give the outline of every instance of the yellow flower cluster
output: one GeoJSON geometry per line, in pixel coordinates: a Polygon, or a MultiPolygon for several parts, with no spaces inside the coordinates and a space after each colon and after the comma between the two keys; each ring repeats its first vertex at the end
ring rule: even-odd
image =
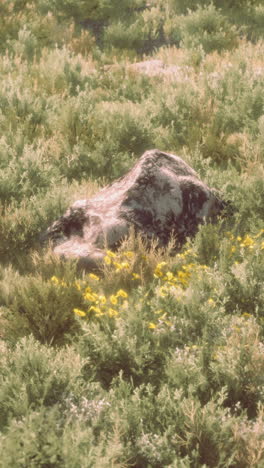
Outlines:
{"type": "Polygon", "coordinates": [[[192,274],[208,269],[206,265],[201,265],[194,263],[190,263],[182,266],[180,270],[177,271],[177,273],[173,273],[170,271],[166,271],[167,262],[160,262],[156,267],[154,273],[154,277],[162,280],[166,285],[180,287],[185,289],[188,285],[192,274]]]}
{"type": "Polygon", "coordinates": [[[65,287],[67,286],[66,282],[60,279],[55,276],[52,276],[50,279],[50,280],[53,284],[57,286],[61,286],[65,287]]]}
{"type": "MultiPolygon", "coordinates": [[[[193,262],[181,265],[180,269],[174,273],[168,269],[168,263],[163,261],[157,264],[154,273],[154,277],[159,280],[159,286],[156,291],[158,297],[164,298],[171,294],[179,301],[181,301],[190,282],[192,275],[201,273],[209,268],[205,265],[201,265],[193,262]]],[[[173,325],[167,317],[167,313],[160,309],[154,313],[159,315],[157,323],[153,322],[150,322],[148,327],[153,330],[158,329],[165,324],[170,327],[173,325]]],[[[177,259],[184,260],[190,260],[190,257],[196,256],[190,248],[181,254],[177,254],[177,259]]],[[[208,304],[211,308],[215,306],[215,302],[212,298],[208,298],[208,304]]]]}
{"type": "MultiPolygon", "coordinates": [[[[87,305],[84,311],[76,307],[72,311],[77,315],[81,317],[93,317],[91,316],[99,317],[103,316],[116,317],[118,316],[120,311],[124,310],[128,305],[127,299],[129,295],[123,289],[119,289],[116,294],[112,294],[109,296],[105,296],[104,294],[100,294],[94,290],[93,290],[91,286],[87,285],[87,279],[91,280],[93,282],[99,282],[100,278],[96,275],[92,273],[90,273],[85,280],[76,280],[74,283],[74,287],[80,291],[87,305]],[[114,309],[113,306],[118,306],[114,309]]],[[[62,280],[53,275],[50,280],[54,284],[57,286],[61,286],[65,287],[68,285],[62,280]]]]}
{"type": "Polygon", "coordinates": [[[172,322],[168,320],[167,316],[167,312],[164,312],[163,308],[158,310],[153,313],[158,316],[158,320],[157,323],[151,322],[149,322],[148,327],[148,328],[153,330],[161,327],[164,325],[171,327],[172,326],[172,322]]]}
{"type": "Polygon", "coordinates": [[[92,290],[90,286],[87,286],[84,291],[83,297],[87,303],[87,308],[85,311],[76,308],[73,310],[76,315],[83,317],[87,316],[89,317],[93,316],[98,317],[104,316],[113,317],[117,317],[121,311],[128,307],[128,303],[126,300],[128,296],[125,290],[119,289],[116,294],[113,294],[108,297],[107,296],[98,294],[92,290]],[[112,306],[118,306],[117,308],[113,308],[112,306]]]}
{"type": "MultiPolygon", "coordinates": [[[[201,265],[192,261],[196,255],[191,248],[184,251],[175,257],[180,261],[180,266],[176,272],[170,271],[167,262],[163,261],[157,264],[154,271],[154,278],[159,279],[157,290],[157,297],[166,297],[171,293],[177,300],[182,301],[190,282],[191,278],[194,274],[200,274],[209,268],[205,265],[201,265]]],[[[87,280],[76,280],[74,285],[81,293],[86,304],[85,310],[75,308],[74,313],[81,317],[99,317],[103,316],[114,317],[118,317],[121,311],[128,307],[128,294],[123,289],[119,289],[116,293],[106,296],[97,292],[98,288],[91,287],[91,285],[87,285],[87,280]]],[[[131,273],[132,282],[141,278],[139,274],[133,272],[133,265],[135,258],[135,253],[131,251],[120,252],[117,254],[107,249],[104,260],[105,264],[112,267],[115,273],[126,271],[131,273]]],[[[253,236],[247,234],[242,237],[227,233],[225,234],[232,242],[230,251],[230,255],[254,249],[264,250],[264,228],[257,235],[253,236]]],[[[155,330],[165,325],[172,326],[172,323],[168,319],[167,314],[162,308],[154,312],[157,319],[147,323],[150,330],[155,330]]],[[[66,282],[53,275],[51,282],[58,286],[67,287],[66,282]]],[[[94,284],[100,281],[100,278],[91,272],[88,276],[90,284],[94,284]]],[[[213,298],[209,298],[207,302],[210,307],[215,307],[216,304],[213,298]]]]}
{"type": "Polygon", "coordinates": [[[119,272],[123,270],[127,270],[130,268],[131,264],[132,263],[128,262],[134,258],[134,252],[130,251],[122,252],[122,254],[117,255],[117,254],[107,249],[105,258],[104,259],[105,264],[109,266],[114,266],[116,272],[119,272]]]}
{"type": "Polygon", "coordinates": [[[230,249],[230,255],[237,253],[239,253],[244,250],[248,251],[259,248],[260,250],[264,250],[264,241],[260,241],[260,239],[264,234],[264,229],[261,229],[256,235],[252,236],[248,234],[242,237],[240,236],[235,236],[231,233],[230,232],[226,233],[227,237],[232,241],[232,245],[230,249]]]}
{"type": "MultiPolygon", "coordinates": [[[[120,252],[116,253],[109,250],[107,250],[104,259],[105,264],[110,267],[112,273],[117,274],[125,272],[131,276],[132,281],[136,281],[141,279],[141,276],[137,273],[133,272],[133,266],[135,262],[135,253],[132,251],[128,251],[120,252]]],[[[145,256],[144,260],[147,260],[145,256]]],[[[143,259],[143,256],[140,257],[143,259]]]]}
{"type": "Polygon", "coordinates": [[[176,258],[181,260],[185,260],[189,257],[195,257],[198,255],[192,250],[194,249],[189,248],[187,249],[181,253],[178,253],[176,256],[176,258]]]}

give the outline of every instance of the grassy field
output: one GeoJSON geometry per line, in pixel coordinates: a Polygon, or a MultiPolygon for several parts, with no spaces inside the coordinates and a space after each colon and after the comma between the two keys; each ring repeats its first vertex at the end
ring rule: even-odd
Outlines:
{"type": "Polygon", "coordinates": [[[129,468],[264,467],[264,47],[264,7],[260,0],[215,1],[142,0],[43,0],[1,0],[0,5],[0,399],[0,468],[129,468]],[[146,249],[144,241],[131,234],[117,253],[106,251],[104,271],[101,275],[79,273],[74,261],[62,262],[48,248],[40,249],[38,237],[75,200],[91,196],[101,187],[127,171],[145,150],[155,148],[180,155],[210,187],[214,187],[234,206],[234,213],[229,219],[202,226],[194,239],[189,239],[182,252],[172,255],[170,245],[166,250],[146,249]],[[164,68],[159,72],[139,70],[133,63],[158,59],[164,68]]]}

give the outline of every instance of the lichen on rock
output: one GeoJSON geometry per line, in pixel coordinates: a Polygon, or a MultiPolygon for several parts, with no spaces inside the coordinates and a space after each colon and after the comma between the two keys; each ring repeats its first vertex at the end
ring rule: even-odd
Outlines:
{"type": "Polygon", "coordinates": [[[215,191],[202,182],[195,171],[180,157],[154,149],[144,153],[131,170],[125,175],[101,190],[90,199],[78,200],[67,210],[65,214],[52,224],[44,235],[45,240],[50,240],[54,248],[54,252],[64,257],[74,257],[79,259],[80,265],[87,269],[93,269],[103,261],[105,247],[115,250],[129,233],[131,227],[148,241],[155,239],[160,247],[165,247],[173,236],[180,249],[186,238],[196,234],[199,224],[206,220],[215,218],[225,207],[225,202],[216,195],[215,191]]]}

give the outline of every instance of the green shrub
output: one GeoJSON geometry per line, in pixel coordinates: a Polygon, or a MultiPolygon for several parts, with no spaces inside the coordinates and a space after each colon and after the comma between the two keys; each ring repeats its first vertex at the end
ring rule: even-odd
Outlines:
{"type": "MultiPolygon", "coordinates": [[[[192,83],[187,81],[183,81],[174,84],[169,91],[162,84],[157,87],[158,93],[154,96],[153,101],[149,105],[151,122],[154,127],[162,127],[168,129],[168,133],[169,146],[175,151],[186,145],[195,146],[200,137],[201,127],[204,118],[199,99],[199,93],[192,83]]],[[[159,138],[158,134],[154,137],[159,138]]],[[[167,146],[168,143],[164,142],[167,146]]]]}
{"type": "Polygon", "coordinates": [[[209,53],[215,50],[219,52],[223,50],[229,50],[237,46],[238,36],[235,27],[230,25],[230,24],[226,17],[219,12],[212,3],[208,6],[204,7],[199,7],[193,12],[189,12],[186,16],[181,18],[181,26],[180,24],[183,46],[192,49],[194,49],[201,46],[206,53],[209,53]]]}
{"type": "Polygon", "coordinates": [[[14,137],[14,133],[23,130],[25,136],[24,141],[32,142],[33,138],[38,137],[45,129],[45,125],[47,121],[47,112],[49,105],[44,96],[36,96],[29,87],[22,86],[21,75],[20,77],[11,82],[3,83],[3,87],[1,91],[2,95],[0,99],[2,114],[1,125],[3,133],[10,134],[14,137]]]}
{"type": "Polygon", "coordinates": [[[188,13],[188,10],[196,10],[199,6],[208,5],[210,2],[210,0],[202,0],[198,2],[197,0],[186,0],[183,2],[179,0],[168,0],[168,4],[169,10],[177,14],[184,14],[188,13]]]}
{"type": "Polygon", "coordinates": [[[20,336],[31,334],[42,343],[46,343],[54,345],[63,344],[67,339],[70,333],[75,333],[78,329],[78,325],[73,313],[73,308],[83,303],[76,287],[67,287],[64,281],[58,283],[53,279],[44,280],[40,277],[29,277],[20,278],[18,283],[13,286],[12,297],[9,297],[8,303],[3,309],[3,319],[6,323],[5,327],[7,335],[7,339],[13,340],[20,336]]]}
{"type": "Polygon", "coordinates": [[[215,160],[221,162],[232,160],[237,164],[250,158],[255,156],[248,154],[252,151],[251,146],[251,138],[255,139],[260,129],[258,122],[261,117],[263,110],[262,87],[262,81],[256,76],[254,77],[247,67],[246,63],[241,62],[238,66],[228,67],[225,72],[210,75],[206,78],[207,82],[206,88],[207,100],[214,105],[207,111],[211,119],[205,127],[208,130],[204,132],[203,143],[201,149],[205,156],[210,156],[215,160]]]}
{"type": "Polygon", "coordinates": [[[196,466],[242,468],[263,466],[263,376],[264,298],[263,294],[264,212],[263,159],[264,139],[263,62],[262,25],[263,9],[258,0],[220,1],[129,1],[15,0],[0,3],[0,358],[0,467],[9,467],[79,467],[190,468],[196,466]],[[231,211],[214,225],[205,224],[180,252],[174,251],[173,239],[168,249],[159,250],[154,241],[150,249],[133,232],[116,253],[107,252],[104,269],[98,278],[76,269],[76,261],[57,258],[49,246],[41,248],[39,235],[76,200],[91,197],[101,186],[122,175],[145,150],[154,147],[178,154],[197,171],[204,182],[220,191],[221,197],[231,202],[231,211]],[[133,62],[161,59],[160,73],[148,74],[133,62]]]}
{"type": "Polygon", "coordinates": [[[154,8],[147,9],[140,14],[135,15],[135,17],[131,19],[129,23],[127,24],[120,20],[112,23],[106,28],[104,35],[104,41],[106,46],[110,45],[122,49],[134,49],[140,53],[149,52],[156,46],[160,45],[163,40],[163,23],[164,21],[160,9],[153,7],[154,8]]]}
{"type": "Polygon", "coordinates": [[[150,77],[136,72],[132,69],[127,69],[125,65],[107,65],[90,76],[88,83],[86,86],[86,92],[89,92],[90,100],[95,103],[103,101],[114,102],[127,102],[140,103],[149,96],[154,90],[153,82],[150,77]],[[121,82],[123,86],[119,86],[121,82]]]}
{"type": "Polygon", "coordinates": [[[73,0],[61,0],[57,1],[53,0],[39,0],[39,8],[43,11],[53,11],[62,19],[73,17],[75,21],[84,23],[87,21],[101,21],[108,22],[109,18],[121,17],[143,5],[144,5],[144,0],[133,0],[133,3],[129,0],[123,1],[121,7],[119,0],[115,0],[110,3],[105,0],[94,0],[87,2],[84,0],[78,0],[77,2],[73,0]]]}
{"type": "Polygon", "coordinates": [[[42,11],[46,13],[50,11],[54,12],[62,21],[68,18],[73,18],[77,21],[86,20],[91,18],[93,14],[93,10],[98,8],[99,4],[98,0],[94,0],[90,2],[86,2],[85,0],[79,0],[76,2],[72,0],[59,0],[58,2],[53,0],[40,0],[39,7],[42,11]]]}
{"type": "Polygon", "coordinates": [[[69,191],[63,185],[49,192],[45,195],[41,193],[37,196],[32,196],[27,204],[24,199],[19,206],[15,201],[11,202],[8,206],[2,205],[2,211],[5,215],[1,217],[0,227],[1,237],[1,244],[0,249],[2,261],[15,261],[20,256],[27,255],[29,250],[35,243],[39,241],[39,236],[55,218],[63,214],[69,202],[69,191]]]}
{"type": "Polygon", "coordinates": [[[65,154],[59,163],[62,174],[70,180],[74,177],[80,180],[83,176],[103,177],[107,172],[109,179],[121,174],[129,166],[128,159],[128,153],[140,156],[151,145],[151,129],[145,120],[140,108],[132,103],[109,103],[104,101],[95,105],[89,101],[89,92],[79,93],[78,99],[67,103],[63,109],[56,123],[65,140],[65,135],[68,141],[69,164],[65,163],[65,154]]]}
{"type": "Polygon", "coordinates": [[[140,21],[136,21],[129,25],[124,25],[122,21],[118,21],[109,25],[105,31],[104,36],[104,40],[105,44],[112,44],[110,45],[117,48],[132,49],[143,49],[146,38],[143,30],[143,26],[140,21]]]}
{"type": "Polygon", "coordinates": [[[166,41],[169,45],[173,45],[180,46],[180,45],[182,38],[181,25],[182,21],[182,17],[179,15],[168,15],[164,23],[164,34],[166,41]]]}
{"type": "Polygon", "coordinates": [[[233,3],[232,0],[223,0],[225,1],[219,0],[214,0],[214,4],[219,8],[230,9],[232,10],[233,9],[235,10],[241,8],[249,8],[253,6],[254,5],[259,4],[259,0],[238,0],[234,5],[234,1],[233,3]]]}
{"type": "Polygon", "coordinates": [[[262,390],[263,386],[262,369],[264,364],[262,354],[263,343],[259,341],[259,328],[250,313],[245,312],[242,317],[236,317],[232,319],[230,326],[224,333],[225,337],[220,346],[217,347],[211,363],[212,378],[218,386],[225,387],[227,391],[227,397],[225,403],[235,411],[240,412],[246,409],[249,417],[254,418],[257,414],[259,402],[263,402],[263,394],[262,390]],[[228,354],[228,361],[229,365],[227,365],[227,352],[228,354]]]}
{"type": "Polygon", "coordinates": [[[250,39],[255,41],[262,38],[263,40],[263,30],[264,12],[264,8],[262,4],[257,2],[257,5],[255,5],[251,8],[250,8],[248,13],[247,16],[247,22],[245,26],[244,27],[245,32],[250,39]]]}
{"type": "Polygon", "coordinates": [[[81,356],[86,356],[89,360],[87,367],[88,373],[93,372],[96,380],[100,382],[103,388],[109,388],[118,376],[121,371],[124,380],[133,382],[133,385],[137,386],[144,382],[152,381],[154,385],[158,386],[163,374],[164,360],[165,357],[160,347],[152,348],[155,340],[152,333],[144,319],[144,314],[140,314],[140,311],[134,310],[132,305],[129,313],[121,313],[125,316],[114,324],[107,317],[103,318],[101,324],[90,324],[84,327],[84,336],[80,339],[78,348],[81,356]],[[133,310],[134,316],[130,316],[133,310]]]}
{"type": "Polygon", "coordinates": [[[29,414],[31,410],[36,411],[43,407],[49,408],[64,403],[64,399],[74,391],[78,392],[79,388],[78,383],[78,379],[81,373],[82,362],[79,356],[70,348],[65,349],[61,352],[50,347],[42,345],[36,341],[31,337],[22,339],[12,351],[11,356],[8,349],[4,350],[1,357],[1,401],[0,405],[1,409],[0,423],[1,431],[8,425],[9,420],[15,420],[20,421],[29,414]]]}
{"type": "Polygon", "coordinates": [[[262,265],[262,256],[254,255],[252,258],[232,267],[230,277],[229,275],[226,291],[227,300],[226,307],[228,311],[232,312],[236,309],[244,313],[256,314],[262,316],[263,312],[263,295],[261,289],[261,280],[263,272],[262,265]]]}
{"type": "Polygon", "coordinates": [[[47,408],[32,412],[21,421],[14,420],[10,425],[10,433],[8,432],[6,437],[1,436],[0,443],[3,455],[2,461],[2,466],[24,467],[45,466],[62,466],[61,445],[61,429],[56,423],[59,419],[59,411],[57,408],[45,409],[47,408]]]}
{"type": "Polygon", "coordinates": [[[217,259],[219,259],[220,251],[219,236],[220,238],[219,226],[215,226],[211,224],[207,224],[209,225],[202,226],[196,236],[195,241],[195,252],[200,263],[213,267],[213,266],[217,259]]]}
{"type": "Polygon", "coordinates": [[[41,152],[37,149],[27,147],[22,157],[18,160],[10,161],[8,168],[1,171],[0,176],[1,185],[0,196],[3,204],[5,205],[9,203],[13,200],[20,202],[25,198],[30,199],[32,196],[36,196],[41,193],[45,193],[52,183],[52,181],[56,176],[56,172],[52,166],[41,160],[41,152]]]}
{"type": "Polygon", "coordinates": [[[233,10],[244,8],[248,8],[254,5],[258,5],[259,0],[239,0],[234,3],[232,0],[212,0],[214,1],[208,0],[186,0],[183,2],[179,0],[168,0],[167,4],[170,11],[171,11],[177,14],[185,14],[189,11],[195,11],[201,7],[205,8],[212,4],[217,8],[222,9],[229,12],[233,10]]]}

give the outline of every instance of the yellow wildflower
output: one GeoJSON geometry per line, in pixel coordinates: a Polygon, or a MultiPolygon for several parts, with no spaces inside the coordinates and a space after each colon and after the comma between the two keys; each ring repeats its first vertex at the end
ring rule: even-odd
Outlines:
{"type": "Polygon", "coordinates": [[[120,263],[116,262],[113,262],[113,263],[115,267],[117,272],[122,270],[124,269],[128,269],[130,266],[128,262],[124,262],[120,263]]]}
{"type": "Polygon", "coordinates": [[[168,326],[172,326],[173,325],[171,321],[166,320],[164,323],[168,326]]]}
{"type": "Polygon", "coordinates": [[[148,325],[149,330],[150,329],[154,329],[157,328],[157,325],[152,322],[151,321],[148,325]]]}
{"type": "Polygon", "coordinates": [[[65,287],[67,286],[66,282],[57,278],[56,276],[52,276],[51,279],[51,280],[55,285],[59,285],[65,287]]]}
{"type": "MultiPolygon", "coordinates": [[[[194,263],[190,263],[186,265],[185,265],[182,267],[183,269],[188,271],[194,269],[198,268],[196,267],[198,266],[194,263]]],[[[204,268],[205,266],[207,269],[206,265],[200,265],[200,268],[204,268]]]]}
{"type": "Polygon", "coordinates": [[[214,307],[215,305],[215,301],[211,298],[209,298],[207,302],[208,304],[214,307]]]}
{"type": "Polygon", "coordinates": [[[168,264],[166,263],[168,262],[163,261],[163,262],[158,263],[156,267],[157,269],[161,269],[168,264]]]}
{"type": "Polygon", "coordinates": [[[89,278],[95,281],[99,281],[99,277],[96,275],[92,273],[90,273],[89,276],[89,278]]]}
{"type": "Polygon", "coordinates": [[[177,277],[180,283],[185,286],[188,284],[188,280],[190,276],[191,275],[187,272],[181,271],[179,271],[177,277]]]}
{"type": "Polygon", "coordinates": [[[130,251],[126,251],[125,253],[124,251],[124,256],[128,258],[133,258],[134,256],[134,252],[130,251]]]}
{"type": "Polygon", "coordinates": [[[183,254],[177,254],[177,258],[182,259],[186,258],[185,257],[185,255],[183,254]]]}
{"type": "Polygon", "coordinates": [[[81,286],[79,281],[76,280],[74,284],[75,284],[76,290],[77,288],[80,292],[81,289],[81,286]]]}
{"type": "Polygon", "coordinates": [[[258,234],[254,236],[254,238],[258,238],[263,235],[264,231],[264,229],[261,229],[258,234]]]}
{"type": "Polygon", "coordinates": [[[111,295],[110,298],[110,300],[111,304],[116,305],[118,302],[117,297],[115,295],[111,295]]]}
{"type": "Polygon", "coordinates": [[[167,315],[167,314],[165,311],[162,316],[159,317],[159,321],[160,319],[161,321],[166,319],[167,315]]]}
{"type": "Polygon", "coordinates": [[[77,308],[74,308],[73,311],[75,314],[81,317],[83,317],[87,314],[85,312],[77,308]]]}
{"type": "Polygon", "coordinates": [[[161,278],[163,276],[163,272],[160,271],[156,269],[154,273],[154,277],[157,278],[161,278]]]}
{"type": "Polygon", "coordinates": [[[52,276],[51,279],[52,282],[57,285],[59,284],[59,280],[56,276],[52,276]]]}
{"type": "Polygon", "coordinates": [[[254,240],[248,235],[246,235],[240,244],[241,247],[247,247],[252,248],[254,244],[254,240]]]}
{"type": "Polygon", "coordinates": [[[246,312],[242,314],[243,317],[248,318],[252,317],[252,314],[246,312]]]}
{"type": "Polygon", "coordinates": [[[168,291],[169,292],[167,287],[166,286],[162,286],[162,287],[158,289],[158,296],[162,297],[166,297],[168,295],[168,291]]]}
{"type": "Polygon", "coordinates": [[[104,259],[104,261],[106,265],[110,265],[112,262],[111,258],[109,256],[105,256],[104,259]]]}
{"type": "Polygon", "coordinates": [[[115,309],[109,308],[107,312],[107,313],[109,317],[113,317],[118,316],[118,313],[115,309]]]}
{"type": "Polygon", "coordinates": [[[140,279],[140,275],[136,273],[132,273],[133,279],[134,280],[140,279]]]}
{"type": "Polygon", "coordinates": [[[98,298],[99,302],[103,305],[106,304],[106,300],[107,301],[105,296],[103,295],[99,295],[98,298]]]}
{"type": "Polygon", "coordinates": [[[117,257],[115,256],[117,255],[113,252],[109,250],[106,251],[108,257],[113,258],[117,257]]]}
{"type": "Polygon", "coordinates": [[[163,269],[167,264],[167,262],[161,262],[157,264],[155,269],[154,272],[154,277],[157,278],[161,278],[164,274],[163,269]]]}
{"type": "Polygon", "coordinates": [[[91,302],[96,302],[98,298],[98,295],[94,293],[92,293],[88,291],[86,292],[85,293],[83,297],[87,300],[91,302]]]}
{"type": "Polygon", "coordinates": [[[88,311],[89,312],[95,312],[96,314],[96,316],[100,316],[104,314],[103,313],[102,311],[99,307],[93,306],[91,306],[88,311]]]}
{"type": "Polygon", "coordinates": [[[261,250],[264,250],[264,240],[261,244],[261,250]]]}
{"type": "Polygon", "coordinates": [[[175,279],[175,278],[172,272],[170,272],[170,271],[166,273],[165,278],[166,281],[171,281],[175,279]]]}
{"type": "Polygon", "coordinates": [[[127,298],[128,296],[128,295],[123,289],[119,289],[117,293],[116,294],[117,299],[118,297],[127,298]]]}
{"type": "Polygon", "coordinates": [[[181,254],[178,255],[182,255],[183,258],[187,256],[192,253],[192,250],[191,249],[187,249],[181,254]]]}
{"type": "Polygon", "coordinates": [[[162,309],[160,309],[154,312],[154,313],[158,315],[163,314],[164,314],[164,310],[162,309]]]}

